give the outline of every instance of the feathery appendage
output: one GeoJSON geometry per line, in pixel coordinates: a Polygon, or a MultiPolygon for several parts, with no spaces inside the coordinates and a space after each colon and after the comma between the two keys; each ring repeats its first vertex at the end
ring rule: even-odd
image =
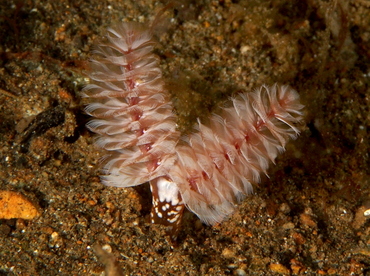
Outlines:
{"type": "Polygon", "coordinates": [[[209,126],[203,125],[199,120],[197,126],[197,132],[187,137],[176,147],[177,161],[168,176],[178,187],[184,204],[204,222],[208,224],[214,224],[220,222],[233,212],[236,203],[252,192],[252,183],[258,183],[260,179],[260,173],[266,173],[270,162],[274,162],[278,153],[283,151],[285,145],[290,138],[295,138],[299,132],[295,125],[302,120],[301,111],[303,107],[299,102],[299,97],[296,91],[288,86],[281,86],[275,85],[271,87],[263,86],[253,93],[241,94],[231,100],[233,106],[224,108],[221,115],[212,115],[209,126]]]}
{"type": "Polygon", "coordinates": [[[168,186],[169,181],[165,177],[170,168],[176,161],[175,147],[178,142],[180,135],[176,128],[176,118],[173,113],[172,103],[169,99],[162,78],[162,73],[158,64],[158,57],[152,53],[154,43],[151,31],[137,23],[121,23],[115,28],[109,28],[105,41],[98,44],[95,51],[96,58],[91,61],[91,68],[89,75],[92,82],[84,88],[84,96],[92,98],[95,102],[90,103],[85,109],[86,113],[94,117],[87,125],[90,130],[98,134],[97,144],[109,152],[103,159],[103,171],[102,182],[109,186],[125,187],[138,185],[150,181],[153,204],[151,215],[152,222],[172,227],[174,235],[178,229],[184,207],[176,185],[168,186]]]}
{"type": "Polygon", "coordinates": [[[114,28],[109,29],[104,41],[98,43],[95,50],[95,58],[91,60],[91,69],[88,74],[92,82],[84,88],[84,96],[95,100],[86,107],[86,113],[94,117],[87,125],[90,130],[98,134],[97,145],[109,151],[108,155],[103,159],[104,163],[102,180],[104,184],[111,186],[126,187],[141,184],[166,174],[167,169],[175,162],[175,147],[179,138],[179,134],[176,129],[176,119],[172,111],[172,104],[167,95],[162,78],[162,73],[158,64],[158,57],[152,53],[154,42],[150,31],[141,24],[131,22],[121,24],[114,28]]]}

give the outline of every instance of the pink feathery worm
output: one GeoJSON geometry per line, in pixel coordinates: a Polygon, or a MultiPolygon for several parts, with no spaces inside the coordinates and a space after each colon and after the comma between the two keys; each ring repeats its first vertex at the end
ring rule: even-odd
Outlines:
{"type": "Polygon", "coordinates": [[[173,107],[165,88],[158,62],[158,57],[152,53],[154,42],[151,30],[137,23],[122,23],[114,28],[110,28],[105,38],[97,44],[89,75],[91,83],[84,88],[84,96],[91,98],[92,102],[85,109],[88,114],[95,118],[86,125],[90,130],[98,134],[97,145],[107,150],[109,154],[103,159],[102,182],[109,186],[126,187],[138,185],[150,181],[153,205],[151,215],[151,221],[169,226],[173,234],[178,230],[184,207],[195,213],[204,223],[211,225],[220,222],[232,213],[236,204],[252,191],[252,184],[260,182],[260,173],[266,173],[269,165],[283,149],[288,140],[296,137],[299,132],[295,125],[302,120],[302,109],[297,92],[288,86],[264,86],[252,93],[244,93],[232,98],[228,107],[224,107],[220,115],[212,115],[207,126],[199,121],[193,134],[181,137],[176,128],[176,117],[173,113],[173,107]]]}
{"type": "MultiPolygon", "coordinates": [[[[107,150],[108,154],[103,158],[102,181],[107,186],[127,187],[141,184],[150,181],[153,194],[153,202],[152,221],[167,225],[174,224],[167,221],[172,218],[174,213],[181,214],[184,207],[179,196],[174,198],[173,194],[178,194],[175,184],[169,188],[157,179],[165,176],[176,161],[175,147],[179,139],[180,134],[176,129],[176,118],[173,113],[172,104],[164,87],[161,70],[158,64],[158,57],[152,53],[154,42],[151,31],[138,23],[131,22],[121,24],[114,28],[110,28],[105,38],[96,45],[95,56],[91,61],[89,75],[91,82],[84,89],[84,96],[92,98],[92,102],[85,109],[86,113],[94,117],[87,125],[90,130],[98,134],[97,145],[107,150]],[[170,205],[166,213],[162,210],[170,205]]],[[[176,221],[177,225],[180,219],[176,221]]]]}

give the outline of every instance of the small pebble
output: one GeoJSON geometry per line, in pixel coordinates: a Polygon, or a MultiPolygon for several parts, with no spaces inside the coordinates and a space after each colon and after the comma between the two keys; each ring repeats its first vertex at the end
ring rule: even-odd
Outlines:
{"type": "Polygon", "coordinates": [[[59,235],[57,232],[53,232],[51,235],[51,239],[54,240],[58,239],[59,235]]]}
{"type": "Polygon", "coordinates": [[[40,215],[37,207],[25,197],[21,194],[16,192],[11,191],[7,191],[3,190],[5,191],[0,191],[0,219],[9,219],[18,218],[28,220],[30,220],[40,215]]]}
{"type": "Polygon", "coordinates": [[[235,256],[234,252],[228,248],[225,248],[222,252],[222,256],[228,259],[234,258],[235,256]]]}
{"type": "Polygon", "coordinates": [[[291,210],[290,206],[286,203],[282,203],[280,206],[279,211],[280,211],[285,214],[288,214],[291,210]]]}
{"type": "Polygon", "coordinates": [[[110,245],[108,244],[106,244],[102,246],[102,249],[109,253],[112,253],[112,249],[110,245]]]}
{"type": "Polygon", "coordinates": [[[315,228],[317,227],[317,223],[313,220],[312,216],[308,214],[304,214],[304,213],[300,215],[300,220],[303,225],[310,227],[315,228]]]}
{"type": "Polygon", "coordinates": [[[246,276],[247,275],[245,271],[242,269],[237,269],[235,272],[237,276],[246,276]]]}
{"type": "Polygon", "coordinates": [[[286,274],[286,275],[290,274],[290,272],[288,268],[287,268],[281,264],[270,264],[269,269],[270,267],[270,270],[276,273],[282,274],[286,274]]]}
{"type": "Polygon", "coordinates": [[[294,223],[290,222],[283,224],[282,227],[285,231],[286,230],[293,229],[295,227],[294,223]]]}

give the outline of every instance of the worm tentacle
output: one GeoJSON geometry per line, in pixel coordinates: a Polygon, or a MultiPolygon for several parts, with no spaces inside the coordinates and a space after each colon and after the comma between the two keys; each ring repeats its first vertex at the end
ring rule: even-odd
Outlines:
{"type": "Polygon", "coordinates": [[[164,175],[169,168],[175,161],[175,147],[180,136],[176,128],[176,119],[172,111],[172,104],[167,95],[158,62],[158,58],[152,51],[155,43],[149,30],[140,24],[132,22],[121,24],[113,28],[110,28],[104,40],[98,43],[94,52],[96,56],[91,61],[91,69],[88,75],[92,81],[84,90],[84,96],[92,98],[96,101],[86,107],[85,112],[94,117],[87,125],[90,130],[98,134],[97,145],[109,151],[108,155],[104,158],[104,163],[102,180],[104,184],[111,186],[125,187],[138,185],[164,175]]]}
{"type": "Polygon", "coordinates": [[[296,137],[299,132],[295,125],[302,120],[301,111],[303,107],[299,102],[299,97],[296,91],[288,86],[281,86],[275,85],[271,87],[264,86],[252,93],[241,94],[231,100],[232,106],[224,108],[221,115],[212,115],[209,126],[203,125],[199,120],[196,126],[197,131],[184,139],[176,148],[177,162],[168,175],[178,187],[185,205],[207,224],[214,224],[220,222],[234,211],[234,204],[252,192],[252,185],[259,182],[261,173],[266,173],[270,162],[274,162],[277,155],[283,151],[288,140],[296,137]]]}

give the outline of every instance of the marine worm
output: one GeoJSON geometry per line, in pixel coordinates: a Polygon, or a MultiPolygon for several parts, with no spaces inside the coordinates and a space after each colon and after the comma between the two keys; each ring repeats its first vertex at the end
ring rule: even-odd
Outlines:
{"type": "Polygon", "coordinates": [[[150,181],[153,206],[151,214],[151,221],[169,226],[174,234],[179,228],[184,206],[197,215],[204,223],[212,225],[222,221],[233,212],[236,204],[252,191],[252,185],[260,182],[260,173],[266,173],[269,165],[284,148],[288,140],[296,137],[299,132],[296,125],[302,121],[302,109],[297,92],[288,86],[263,86],[252,93],[242,93],[230,99],[229,105],[223,108],[221,114],[211,116],[207,125],[198,120],[193,133],[182,137],[176,127],[176,117],[173,111],[173,106],[164,84],[158,58],[152,51],[155,44],[151,30],[137,23],[128,22],[109,29],[105,38],[97,44],[88,74],[92,82],[84,88],[83,95],[92,99],[85,109],[86,113],[94,117],[86,126],[98,135],[96,144],[109,152],[103,159],[102,182],[109,186],[126,187],[138,185],[150,181]]]}

